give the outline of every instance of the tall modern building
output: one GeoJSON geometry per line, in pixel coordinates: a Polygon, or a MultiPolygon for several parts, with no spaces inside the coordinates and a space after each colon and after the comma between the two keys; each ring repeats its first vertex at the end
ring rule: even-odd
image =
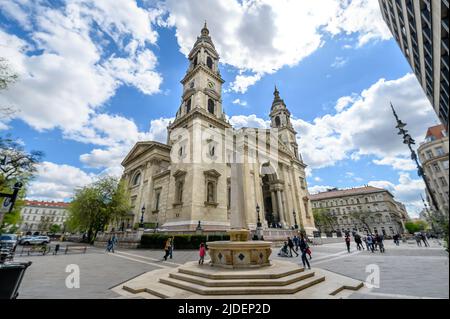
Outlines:
{"type": "Polygon", "coordinates": [[[382,14],[384,19],[417,77],[427,96],[434,108],[440,120],[448,130],[449,96],[449,0],[379,0],[382,14]]]}

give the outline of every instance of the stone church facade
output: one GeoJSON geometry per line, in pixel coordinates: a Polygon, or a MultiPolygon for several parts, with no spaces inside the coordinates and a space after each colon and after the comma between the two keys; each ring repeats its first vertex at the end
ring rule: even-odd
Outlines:
{"type": "Polygon", "coordinates": [[[299,153],[295,132],[290,120],[290,113],[276,88],[270,113],[271,129],[232,128],[223,111],[221,94],[224,81],[219,72],[219,57],[205,24],[189,56],[189,68],[181,82],[183,86],[182,102],[177,112],[175,120],[167,127],[168,135],[166,144],[152,141],[137,142],[123,161],[124,172],[123,177],[129,188],[132,210],[126,223],[136,224],[142,221],[170,231],[188,232],[197,230],[199,223],[204,231],[224,231],[230,228],[231,191],[232,181],[230,177],[232,163],[237,162],[243,166],[244,205],[248,227],[254,230],[259,220],[264,228],[304,229],[310,236],[315,229],[314,221],[305,178],[305,166],[299,153]]]}

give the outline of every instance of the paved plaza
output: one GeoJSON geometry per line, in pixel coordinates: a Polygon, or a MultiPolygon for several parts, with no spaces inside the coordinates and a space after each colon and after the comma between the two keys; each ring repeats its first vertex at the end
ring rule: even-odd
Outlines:
{"type": "MultiPolygon", "coordinates": [[[[188,261],[197,260],[197,251],[174,251],[173,259],[162,261],[163,250],[116,249],[115,253],[107,253],[102,249],[90,246],[85,254],[77,254],[15,257],[17,261],[33,261],[32,265],[28,268],[19,291],[19,298],[124,298],[109,289],[151,270],[177,267],[188,261]],[[80,273],[80,288],[66,288],[66,278],[71,274],[65,271],[69,265],[78,265],[80,273]]],[[[321,245],[312,247],[312,267],[320,268],[363,281],[367,279],[373,269],[379,269],[379,288],[364,288],[352,294],[350,298],[449,298],[449,264],[448,255],[438,242],[430,241],[431,248],[417,247],[415,243],[402,243],[397,247],[390,241],[386,241],[386,253],[358,251],[352,242],[352,252],[347,252],[343,243],[321,245]]],[[[278,248],[274,248],[271,258],[287,260],[300,264],[300,257],[282,258],[277,256],[278,248]]]]}

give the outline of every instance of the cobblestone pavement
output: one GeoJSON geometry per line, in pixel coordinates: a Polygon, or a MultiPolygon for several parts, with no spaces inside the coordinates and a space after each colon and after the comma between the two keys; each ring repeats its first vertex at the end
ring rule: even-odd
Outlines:
{"type": "MultiPolygon", "coordinates": [[[[106,252],[101,248],[89,247],[86,254],[78,254],[18,257],[15,261],[24,261],[29,260],[34,263],[27,270],[19,291],[19,298],[118,298],[119,296],[108,289],[143,273],[156,269],[176,267],[186,262],[197,259],[197,251],[174,251],[173,258],[166,261],[162,260],[163,250],[144,250],[118,249],[114,254],[106,252]],[[67,276],[71,273],[66,272],[66,267],[72,264],[78,265],[80,272],[80,288],[68,289],[65,284],[67,276]]],[[[378,250],[374,253],[363,251],[357,251],[353,243],[351,253],[346,252],[345,243],[329,244],[311,247],[312,253],[311,266],[321,268],[364,281],[370,274],[367,270],[379,268],[380,280],[379,288],[370,289],[364,288],[350,297],[353,298],[449,298],[449,270],[448,255],[438,243],[431,241],[431,248],[417,247],[415,243],[402,243],[397,247],[390,241],[386,241],[386,252],[382,255],[378,250]]],[[[300,265],[301,261],[299,257],[283,258],[277,256],[279,248],[273,248],[272,258],[287,259],[300,265]]]]}

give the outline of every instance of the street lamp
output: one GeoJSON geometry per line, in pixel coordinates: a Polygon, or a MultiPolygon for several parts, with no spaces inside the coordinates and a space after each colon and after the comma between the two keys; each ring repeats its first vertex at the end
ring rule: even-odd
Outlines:
{"type": "Polygon", "coordinates": [[[403,135],[403,143],[408,145],[409,149],[411,153],[411,159],[415,161],[418,171],[418,176],[422,177],[426,187],[426,189],[431,199],[431,203],[437,213],[439,211],[439,207],[435,198],[434,194],[431,190],[427,177],[423,169],[418,160],[417,154],[412,147],[415,143],[414,139],[413,139],[405,128],[407,124],[402,122],[399,118],[391,102],[391,107],[395,118],[397,122],[396,128],[400,129],[399,130],[398,135],[403,135]]]}
{"type": "Polygon", "coordinates": [[[298,226],[296,218],[296,213],[294,209],[293,213],[295,226],[294,224],[294,228],[297,229],[298,229],[298,226]]]}
{"type": "Polygon", "coordinates": [[[144,204],[141,210],[141,217],[139,226],[140,228],[144,228],[144,218],[145,208],[145,204],[144,204]]]}
{"type": "Polygon", "coordinates": [[[258,204],[257,204],[256,208],[257,216],[257,227],[262,227],[261,220],[260,222],[260,217],[259,212],[260,214],[260,208],[258,204]]]}

